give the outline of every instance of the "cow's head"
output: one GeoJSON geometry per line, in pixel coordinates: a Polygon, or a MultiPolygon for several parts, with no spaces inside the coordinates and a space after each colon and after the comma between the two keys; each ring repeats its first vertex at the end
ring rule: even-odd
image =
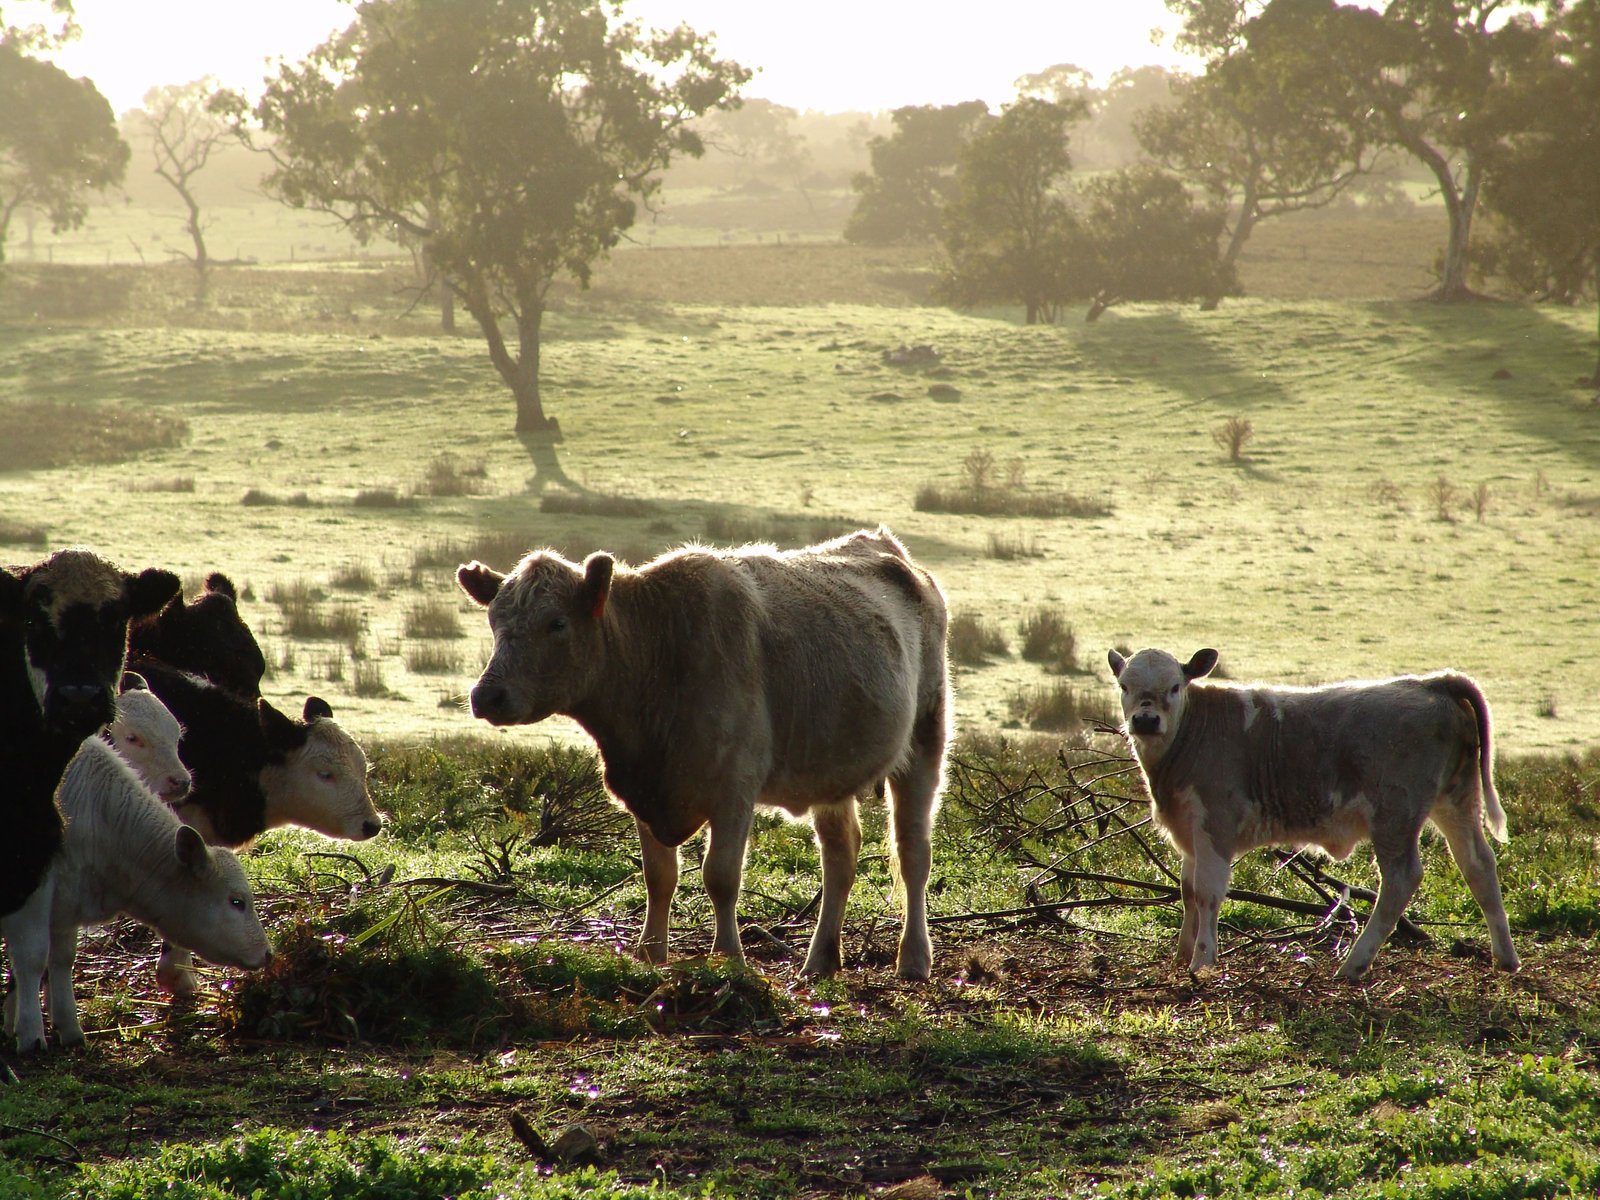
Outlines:
{"type": "Polygon", "coordinates": [[[154,616],[135,622],[130,633],[130,648],[147,653],[182,670],[194,673],[248,698],[258,696],[266,665],[263,653],[237,607],[237,591],[229,578],[218,571],[208,575],[203,592],[186,604],[181,596],[175,597],[154,616]]]}
{"type": "Polygon", "coordinates": [[[371,800],[367,783],[368,763],[360,746],[333,718],[332,709],[322,698],[311,696],[305,701],[302,721],[294,721],[263,699],[257,702],[258,719],[271,757],[260,778],[266,800],[265,821],[268,828],[292,824],[340,839],[362,842],[379,834],[383,824],[371,800]]]}
{"type": "Polygon", "coordinates": [[[143,781],[148,788],[167,804],[177,804],[189,793],[192,781],[190,772],[180,759],[178,749],[183,730],[179,722],[161,700],[151,691],[142,676],[129,672],[123,678],[123,690],[116,703],[116,717],[107,727],[103,736],[143,781]]]}
{"type": "Polygon", "coordinates": [[[492,657],[471,694],[472,714],[495,725],[529,724],[557,713],[569,713],[591,693],[603,664],[599,648],[600,629],[610,594],[614,563],[610,556],[595,552],[580,566],[549,550],[527,555],[510,575],[503,575],[478,562],[459,567],[456,580],[470,597],[486,608],[495,646],[492,657]]]}
{"type": "Polygon", "coordinates": [[[22,644],[26,668],[46,729],[79,738],[90,735],[114,718],[116,697],[124,668],[130,619],[158,611],[182,586],[175,573],[152,568],[135,575],[123,572],[88,550],[70,547],[31,567],[0,573],[0,619],[11,625],[22,644]]]}
{"type": "Polygon", "coordinates": [[[1142,649],[1127,660],[1114,649],[1108,652],[1109,665],[1120,686],[1125,728],[1142,752],[1160,754],[1178,729],[1185,703],[1187,684],[1210,673],[1219,659],[1215,649],[1199,649],[1186,664],[1160,649],[1142,649]]]}

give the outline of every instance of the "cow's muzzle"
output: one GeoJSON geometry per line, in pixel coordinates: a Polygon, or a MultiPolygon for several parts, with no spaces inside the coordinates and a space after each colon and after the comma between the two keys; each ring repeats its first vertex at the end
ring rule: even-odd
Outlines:
{"type": "Polygon", "coordinates": [[[473,716],[497,725],[514,723],[511,714],[511,699],[509,691],[503,684],[491,682],[481,682],[472,688],[470,695],[470,705],[473,716]]]}
{"type": "Polygon", "coordinates": [[[1128,723],[1130,731],[1135,735],[1146,736],[1154,736],[1161,732],[1161,717],[1156,713],[1148,711],[1140,711],[1131,716],[1128,723]]]}
{"type": "Polygon", "coordinates": [[[96,684],[63,684],[47,690],[44,711],[45,723],[52,731],[87,736],[115,718],[115,700],[109,688],[96,684]]]}

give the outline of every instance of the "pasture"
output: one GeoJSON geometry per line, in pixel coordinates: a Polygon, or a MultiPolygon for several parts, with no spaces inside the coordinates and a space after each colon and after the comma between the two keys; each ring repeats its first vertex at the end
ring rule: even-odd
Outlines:
{"type": "MultiPolygon", "coordinates": [[[[15,268],[0,285],[0,407],[17,432],[0,447],[0,553],[17,562],[81,541],[129,566],[231,574],[270,663],[264,693],[288,712],[318,693],[367,748],[389,833],[354,850],[301,833],[271,834],[247,861],[281,955],[267,976],[216,975],[198,1006],[173,1009],[153,989],[149,938],[123,927],[96,942],[82,992],[88,1048],[19,1067],[21,1082],[0,1089],[0,1190],[17,1195],[358,1196],[376,1178],[397,1195],[838,1195],[1591,1194],[1600,1182],[1594,989],[1600,662],[1592,650],[1592,594],[1600,566],[1600,410],[1574,380],[1593,368],[1591,314],[1494,303],[1442,310],[1404,298],[1418,263],[1394,261],[1334,290],[1322,278],[1362,236],[1347,229],[1300,247],[1264,240],[1245,277],[1257,294],[1208,314],[1177,306],[1119,306],[1096,323],[1024,328],[1007,312],[957,314],[925,305],[926,255],[798,245],[629,251],[554,308],[545,353],[546,404],[565,430],[561,463],[578,490],[537,480],[477,338],[435,334],[435,313],[410,301],[410,264],[378,261],[226,269],[197,313],[179,267],[15,268]],[[838,981],[797,980],[818,872],[807,829],[772,819],[758,825],[742,909],[753,973],[702,960],[711,932],[690,842],[668,969],[619,958],[643,907],[629,843],[593,804],[564,833],[550,799],[596,792],[585,742],[568,726],[492,735],[461,704],[487,653],[487,627],[450,575],[472,556],[506,570],[525,548],[608,549],[636,563],[687,540],[804,542],[882,520],[938,575],[966,629],[954,676],[960,748],[935,850],[933,983],[896,982],[881,815],[871,824],[838,981]],[[1103,652],[1111,646],[1218,647],[1230,677],[1305,682],[1453,666],[1477,677],[1495,708],[1512,840],[1500,861],[1522,975],[1492,973],[1476,909],[1436,838],[1414,914],[1433,944],[1388,946],[1362,987],[1332,979],[1350,928],[1238,903],[1225,909],[1221,973],[1198,982],[1169,964],[1178,913],[1082,876],[1163,878],[1129,833],[1085,850],[1059,832],[1060,814],[1137,819],[1119,743],[1082,724],[1113,709],[1103,652]],[[1025,655],[1023,625],[1045,610],[1066,633],[1047,656],[1025,655]],[[937,347],[937,364],[892,366],[884,352],[918,342],[937,347]],[[597,1135],[596,1148],[551,1145],[574,1123],[597,1135]],[[1111,773],[1086,795],[1077,782],[1098,761],[1111,773]]],[[[1273,859],[1251,855],[1235,882],[1263,892],[1286,886],[1273,859]]],[[[1334,871],[1359,887],[1374,880],[1365,849],[1334,871]]]]}

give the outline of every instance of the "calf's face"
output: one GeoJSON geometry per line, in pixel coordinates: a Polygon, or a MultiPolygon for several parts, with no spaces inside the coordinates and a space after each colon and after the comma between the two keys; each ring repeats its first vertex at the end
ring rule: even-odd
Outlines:
{"type": "Polygon", "coordinates": [[[268,744],[279,759],[263,770],[261,779],[267,807],[265,816],[269,828],[291,823],[340,840],[363,841],[381,832],[382,822],[370,798],[367,783],[368,764],[360,745],[332,719],[332,710],[322,698],[310,697],[305,703],[302,723],[292,721],[263,700],[258,702],[258,716],[268,744]]]}
{"type": "Polygon", "coordinates": [[[499,726],[535,723],[555,713],[568,713],[592,692],[601,670],[600,629],[610,592],[614,563],[608,555],[592,554],[581,567],[549,551],[526,556],[511,575],[502,575],[477,562],[458,568],[457,581],[467,594],[486,608],[494,642],[493,656],[470,694],[473,715],[499,726]]]}
{"type": "Polygon", "coordinates": [[[180,877],[172,882],[170,906],[160,928],[162,936],[219,965],[253,969],[265,967],[273,957],[271,947],[254,906],[252,890],[237,857],[225,849],[208,847],[195,829],[181,825],[175,834],[180,877]]]}
{"type": "Polygon", "coordinates": [[[1201,649],[1185,664],[1162,650],[1143,649],[1126,659],[1114,649],[1107,654],[1110,667],[1119,684],[1126,729],[1143,751],[1159,753],[1175,734],[1181,721],[1188,683],[1209,673],[1216,665],[1218,653],[1211,649],[1201,649]]]}
{"type": "Polygon", "coordinates": [[[162,701],[143,686],[131,686],[117,698],[115,718],[106,729],[105,737],[151,791],[168,804],[175,804],[188,795],[192,776],[179,757],[178,748],[183,728],[162,701]]]}
{"type": "Polygon", "coordinates": [[[22,639],[27,672],[47,728],[56,733],[86,737],[115,718],[115,700],[126,657],[129,619],[158,611],[182,586],[176,574],[151,568],[137,575],[126,574],[87,550],[68,548],[12,577],[0,589],[0,605],[22,639]]]}

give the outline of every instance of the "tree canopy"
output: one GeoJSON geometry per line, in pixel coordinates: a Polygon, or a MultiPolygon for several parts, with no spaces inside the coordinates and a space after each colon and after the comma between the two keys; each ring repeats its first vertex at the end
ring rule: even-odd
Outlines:
{"type": "Polygon", "coordinates": [[[860,197],[844,231],[846,241],[870,244],[934,240],[941,232],[941,213],[956,190],[956,171],[964,145],[992,118],[983,100],[944,106],[906,106],[892,113],[893,133],[868,141],[871,169],[857,176],[853,184],[860,197]]]}
{"type": "MultiPolygon", "coordinates": [[[[360,237],[406,238],[423,246],[430,262],[483,331],[491,360],[515,396],[517,432],[558,440],[560,427],[543,410],[539,375],[541,324],[549,288],[562,275],[587,286],[593,263],[615,247],[660,186],[659,173],[674,157],[704,152],[692,119],[734,103],[749,71],[714,55],[711,41],[686,27],[657,32],[622,19],[620,5],[599,0],[367,0],[352,24],[297,64],[283,65],[252,112],[275,163],[265,185],[289,205],[336,214],[360,237]]],[[[230,108],[246,138],[244,101],[234,96],[230,108]]]]}
{"type": "Polygon", "coordinates": [[[74,79],[53,64],[31,57],[19,43],[0,39],[0,262],[13,216],[23,206],[45,212],[56,232],[80,226],[85,218],[91,194],[121,181],[131,152],[119,133],[109,104],[88,79],[74,79]]]}

